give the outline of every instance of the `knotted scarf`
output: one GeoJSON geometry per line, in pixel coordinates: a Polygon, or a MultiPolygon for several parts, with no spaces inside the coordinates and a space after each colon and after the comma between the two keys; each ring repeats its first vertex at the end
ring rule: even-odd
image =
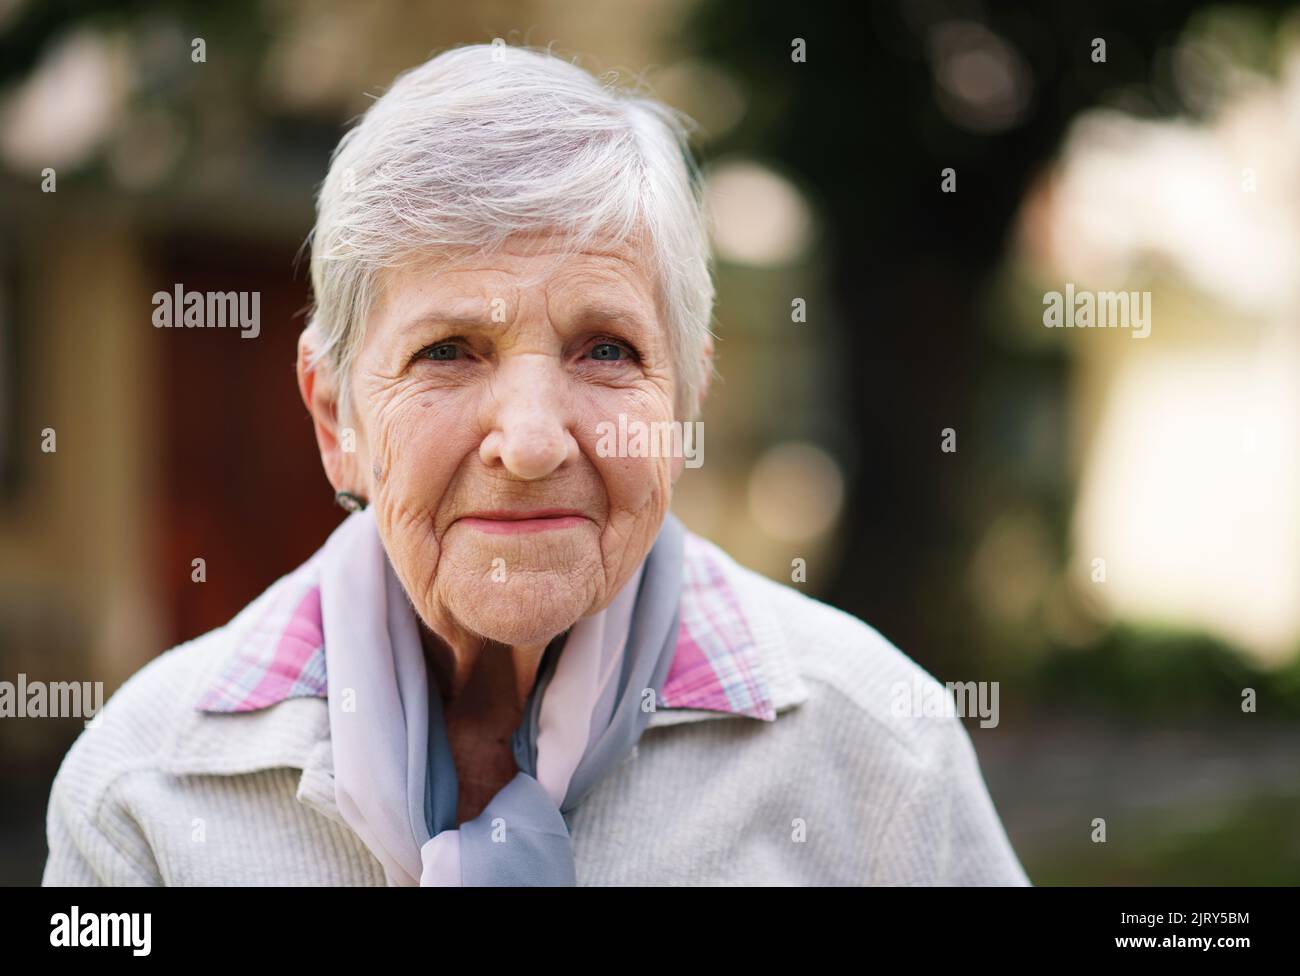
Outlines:
{"type": "Polygon", "coordinates": [[[567,817],[598,782],[625,760],[639,740],[672,662],[678,628],[685,529],[669,512],[647,557],[604,610],[578,620],[549,644],[511,745],[518,771],[475,819],[456,824],[458,785],[438,687],[428,674],[416,613],[387,556],[371,509],[354,512],[329,537],[322,553],[320,588],[336,798],[341,815],[383,866],[389,885],[576,885],[576,870],[567,817]]]}

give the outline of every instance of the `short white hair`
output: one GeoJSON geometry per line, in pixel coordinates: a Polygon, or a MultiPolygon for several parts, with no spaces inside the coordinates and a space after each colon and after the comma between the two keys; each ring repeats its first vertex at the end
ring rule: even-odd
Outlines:
{"type": "Polygon", "coordinates": [[[347,377],[383,271],[436,252],[490,254],[516,232],[558,235],[558,257],[587,249],[597,239],[646,242],[677,379],[677,416],[694,420],[706,375],[705,356],[715,298],[708,226],[697,166],[687,142],[695,122],[642,91],[619,86],[610,76],[602,80],[547,50],[496,43],[455,47],[400,75],[340,140],[317,198],[317,220],[310,237],[314,305],[308,327],[315,327],[321,340],[313,366],[325,359],[336,373],[342,410],[348,410],[347,377]]]}

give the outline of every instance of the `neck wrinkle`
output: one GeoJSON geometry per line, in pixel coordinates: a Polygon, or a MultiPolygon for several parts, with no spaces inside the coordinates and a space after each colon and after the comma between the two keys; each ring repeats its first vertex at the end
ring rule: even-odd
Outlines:
{"type": "Polygon", "coordinates": [[[440,695],[445,709],[459,708],[470,715],[481,713],[485,719],[503,713],[520,716],[542,673],[547,651],[556,646],[568,633],[567,629],[543,646],[510,646],[479,638],[477,645],[467,656],[458,656],[448,643],[421,622],[419,630],[427,670],[440,695]]]}

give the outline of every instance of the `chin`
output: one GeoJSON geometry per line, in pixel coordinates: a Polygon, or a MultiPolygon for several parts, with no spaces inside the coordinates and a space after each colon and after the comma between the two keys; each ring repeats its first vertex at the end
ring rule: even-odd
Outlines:
{"type": "Polygon", "coordinates": [[[446,605],[460,625],[489,640],[513,646],[542,645],[571,626],[589,610],[595,597],[594,576],[591,583],[585,584],[570,574],[546,571],[528,573],[520,572],[507,577],[505,581],[475,586],[447,595],[446,605]]]}
{"type": "Polygon", "coordinates": [[[513,645],[543,644],[587,614],[600,594],[604,571],[595,526],[588,531],[572,530],[529,536],[486,537],[479,533],[448,533],[438,567],[440,601],[462,627],[490,640],[513,645]]]}

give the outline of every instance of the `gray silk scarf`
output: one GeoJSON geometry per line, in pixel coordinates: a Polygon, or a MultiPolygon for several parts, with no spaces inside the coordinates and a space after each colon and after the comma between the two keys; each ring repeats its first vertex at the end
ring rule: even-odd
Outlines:
{"type": "Polygon", "coordinates": [[[559,886],[578,883],[567,817],[593,788],[629,755],[642,734],[671,665],[678,631],[685,528],[669,511],[648,556],[605,610],[580,620],[549,644],[512,745],[518,772],[473,820],[456,824],[458,785],[436,682],[429,681],[415,612],[387,557],[371,511],[350,514],[328,539],[322,553],[320,585],[336,800],[342,816],[381,863],[390,885],[559,886]]]}

